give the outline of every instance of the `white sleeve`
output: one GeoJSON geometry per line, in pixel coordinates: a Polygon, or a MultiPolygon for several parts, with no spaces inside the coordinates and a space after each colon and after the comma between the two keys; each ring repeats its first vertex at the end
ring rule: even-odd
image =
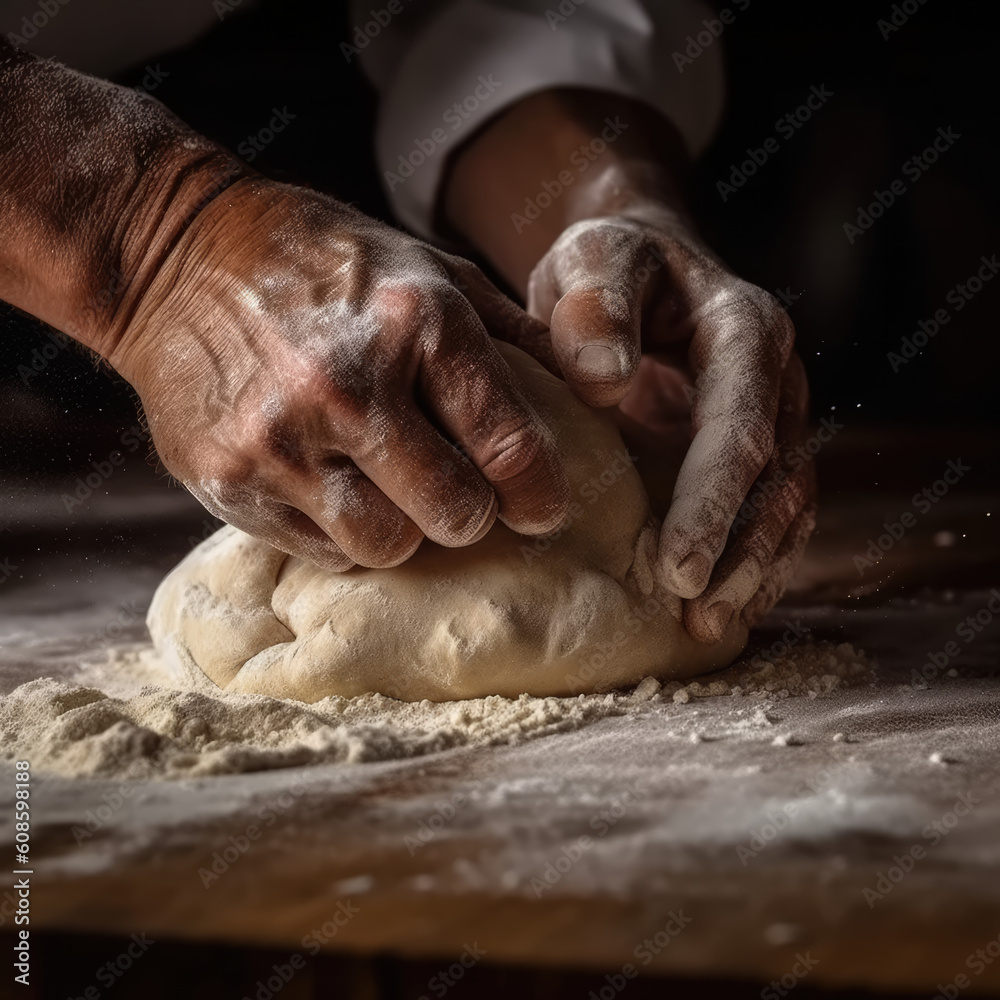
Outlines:
{"type": "Polygon", "coordinates": [[[575,86],[614,92],[644,101],[663,112],[679,130],[693,156],[708,144],[721,114],[724,90],[720,36],[725,25],[700,0],[391,0],[373,22],[370,0],[356,3],[352,39],[340,49],[346,59],[357,57],[381,96],[376,142],[377,156],[387,194],[399,219],[424,238],[434,238],[432,220],[438,188],[448,154],[495,114],[529,94],[554,87],[575,86]]]}

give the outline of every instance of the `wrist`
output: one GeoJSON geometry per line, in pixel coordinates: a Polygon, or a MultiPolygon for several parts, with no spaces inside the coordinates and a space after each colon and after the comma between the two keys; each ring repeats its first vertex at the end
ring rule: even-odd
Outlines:
{"type": "Polygon", "coordinates": [[[144,276],[143,293],[122,328],[107,340],[105,356],[109,363],[141,393],[151,380],[161,379],[172,334],[194,334],[203,349],[219,358],[233,345],[224,323],[212,322],[199,323],[193,330],[179,315],[192,307],[202,315],[221,314],[240,326],[249,300],[255,302],[254,321],[259,320],[265,307],[252,283],[268,261],[275,267],[270,244],[289,217],[287,187],[257,175],[238,178],[226,186],[224,196],[198,198],[199,194],[214,187],[211,174],[189,177],[187,198],[174,199],[151,241],[163,250],[156,254],[156,264],[144,276]]]}
{"type": "Polygon", "coordinates": [[[211,146],[203,139],[196,150],[185,146],[183,142],[163,148],[138,181],[125,206],[121,221],[104,254],[84,259],[87,279],[80,294],[70,296],[66,302],[80,320],[79,330],[88,346],[114,365],[116,352],[141,302],[166,261],[193,222],[218,197],[251,172],[224,148],[211,146]]]}
{"type": "Polygon", "coordinates": [[[581,91],[555,90],[533,95],[515,104],[455,154],[445,181],[443,207],[447,223],[491,260],[504,277],[523,293],[533,267],[566,228],[586,219],[614,216],[645,220],[654,217],[680,232],[694,232],[684,205],[683,180],[688,164],[681,137],[670,122],[647,105],[613,94],[581,91]]]}
{"type": "Polygon", "coordinates": [[[195,213],[247,170],[230,153],[187,128],[155,100],[19,52],[0,42],[0,220],[0,296],[107,357],[157,268],[195,213]]]}

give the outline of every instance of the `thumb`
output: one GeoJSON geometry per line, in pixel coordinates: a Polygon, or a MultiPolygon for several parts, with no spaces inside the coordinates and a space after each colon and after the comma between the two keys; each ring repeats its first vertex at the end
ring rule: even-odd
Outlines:
{"type": "Polygon", "coordinates": [[[578,397],[592,406],[605,407],[617,405],[627,394],[635,378],[641,357],[641,302],[609,287],[586,285],[571,288],[555,303],[549,324],[553,350],[564,378],[578,397]]]}

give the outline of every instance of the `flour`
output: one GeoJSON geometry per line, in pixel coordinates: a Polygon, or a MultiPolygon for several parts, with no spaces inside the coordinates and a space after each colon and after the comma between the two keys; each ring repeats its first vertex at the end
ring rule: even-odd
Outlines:
{"type": "Polygon", "coordinates": [[[74,681],[40,678],[21,685],[0,702],[0,729],[3,759],[29,759],[34,770],[68,776],[129,780],[190,778],[323,764],[353,764],[418,757],[455,748],[512,745],[530,739],[574,731],[608,717],[648,712],[657,704],[669,711],[687,711],[682,704],[706,697],[757,698],[766,701],[798,696],[818,697],[842,687],[871,682],[873,662],[847,644],[804,643],[773,663],[742,660],[724,672],[682,685],[674,681],[664,686],[649,676],[632,690],[572,697],[493,696],[441,703],[400,701],[377,694],[328,698],[312,703],[214,690],[178,690],[149,647],[112,651],[106,663],[81,668],[74,681]]]}

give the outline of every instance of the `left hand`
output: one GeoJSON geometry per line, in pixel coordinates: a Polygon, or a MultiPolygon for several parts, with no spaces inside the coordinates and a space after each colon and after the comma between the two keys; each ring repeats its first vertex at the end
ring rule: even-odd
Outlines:
{"type": "Polygon", "coordinates": [[[691,436],[660,537],[658,567],[661,583],[685,600],[684,619],[689,632],[700,641],[717,641],[737,613],[750,627],[778,600],[799,560],[814,525],[815,480],[808,452],[794,450],[805,438],[808,393],[802,363],[793,349],[794,326],[772,295],[732,274],[709,252],[688,236],[671,210],[655,205],[632,205],[625,213],[583,220],[567,227],[532,271],[528,284],[528,312],[549,325],[556,362],[577,396],[596,406],[618,405],[625,416],[653,434],[667,434],[689,420],[691,436]]]}
{"type": "Polygon", "coordinates": [[[720,639],[736,613],[752,626],[778,599],[797,565],[814,524],[815,485],[811,459],[804,448],[808,394],[803,367],[793,348],[794,328],[773,296],[733,274],[699,240],[684,208],[682,177],[687,163],[683,140],[671,123],[648,106],[613,94],[573,90],[554,90],[531,95],[497,118],[455,157],[445,195],[446,216],[454,229],[483,251],[502,275],[525,296],[529,312],[549,326],[548,334],[517,344],[563,375],[580,399],[599,407],[618,406],[622,424],[671,443],[685,454],[660,536],[657,572],[662,585],[683,599],[685,625],[692,636],[706,643],[720,639]],[[564,186],[530,217],[524,209],[553,176],[564,186]]]}

